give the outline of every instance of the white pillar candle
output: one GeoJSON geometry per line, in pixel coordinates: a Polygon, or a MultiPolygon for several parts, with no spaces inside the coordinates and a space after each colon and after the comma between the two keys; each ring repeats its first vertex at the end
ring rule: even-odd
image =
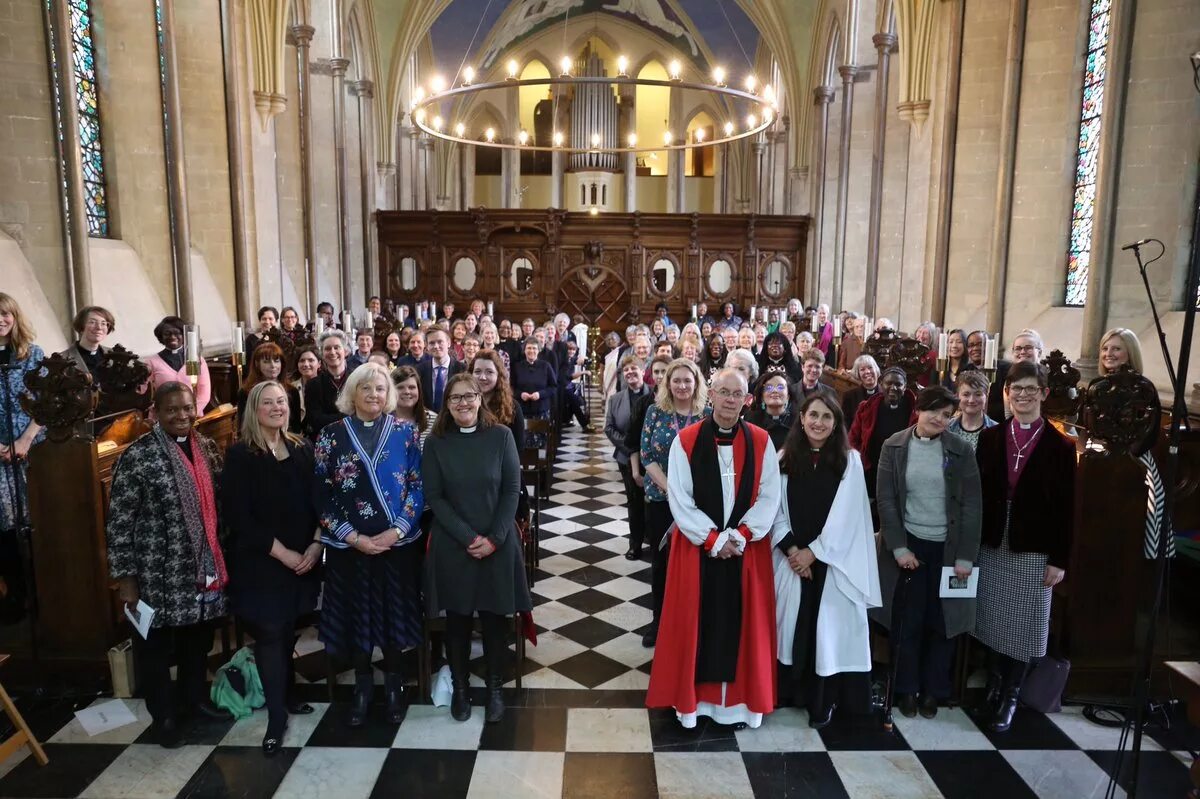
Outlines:
{"type": "Polygon", "coordinates": [[[691,319],[698,321],[698,307],[696,303],[691,306],[691,319]]]}
{"type": "Polygon", "coordinates": [[[318,339],[325,331],[325,320],[323,316],[317,315],[314,320],[314,334],[318,339]]]}
{"type": "Polygon", "coordinates": [[[494,316],[494,306],[492,301],[487,301],[487,313],[489,317],[494,316]]]}
{"type": "Polygon", "coordinates": [[[836,338],[841,336],[840,325],[840,318],[836,316],[832,318],[832,335],[836,338]]]}
{"type": "Polygon", "coordinates": [[[186,360],[199,362],[200,358],[200,349],[198,328],[192,327],[187,330],[185,340],[186,347],[185,354],[186,360]]]}
{"type": "Polygon", "coordinates": [[[818,318],[816,314],[812,315],[811,320],[810,331],[813,333],[817,333],[819,329],[818,318]]]}
{"type": "Polygon", "coordinates": [[[757,306],[753,304],[750,309],[749,318],[751,321],[756,318],[757,306]]]}
{"type": "Polygon", "coordinates": [[[944,332],[939,333],[938,344],[938,357],[944,359],[948,357],[948,333],[944,332]]]}
{"type": "Polygon", "coordinates": [[[244,337],[245,333],[245,329],[241,323],[235,323],[232,328],[231,347],[231,351],[235,354],[245,354],[245,342],[244,337]]]}
{"type": "Polygon", "coordinates": [[[354,318],[352,313],[348,311],[344,311],[342,315],[342,330],[348,334],[352,334],[354,326],[354,318]]]}
{"type": "Polygon", "coordinates": [[[437,316],[437,311],[438,305],[436,301],[430,300],[430,320],[436,320],[437,316]]]}

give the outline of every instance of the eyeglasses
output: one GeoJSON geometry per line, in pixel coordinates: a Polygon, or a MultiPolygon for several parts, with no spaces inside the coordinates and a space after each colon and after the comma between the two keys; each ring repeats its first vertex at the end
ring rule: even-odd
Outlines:
{"type": "Polygon", "coordinates": [[[784,393],[788,390],[788,386],[784,385],[772,384],[774,385],[768,385],[764,387],[764,393],[784,393]]]}
{"type": "Polygon", "coordinates": [[[730,399],[735,400],[743,400],[747,395],[747,393],[742,391],[730,391],[723,389],[719,389],[712,392],[715,397],[722,400],[730,399]]]}
{"type": "Polygon", "coordinates": [[[1035,396],[1041,392],[1042,390],[1040,386],[1023,386],[1013,385],[1008,388],[1009,394],[1016,396],[1035,396]]]}
{"type": "Polygon", "coordinates": [[[449,403],[456,405],[461,405],[473,403],[480,397],[480,393],[471,392],[467,393],[450,395],[446,398],[449,403]]]}
{"type": "Polygon", "coordinates": [[[1014,345],[1011,350],[1015,353],[1033,353],[1037,348],[1033,345],[1014,345]]]}

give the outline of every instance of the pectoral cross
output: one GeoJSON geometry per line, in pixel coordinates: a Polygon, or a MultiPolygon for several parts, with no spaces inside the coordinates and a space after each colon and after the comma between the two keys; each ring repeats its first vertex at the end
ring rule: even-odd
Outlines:
{"type": "Polygon", "coordinates": [[[1015,455],[1014,471],[1020,471],[1020,461],[1023,456],[1022,452],[1017,452],[1015,455]]]}
{"type": "Polygon", "coordinates": [[[736,478],[736,472],[734,466],[731,464],[728,472],[723,471],[719,474],[723,478],[736,478]]]}

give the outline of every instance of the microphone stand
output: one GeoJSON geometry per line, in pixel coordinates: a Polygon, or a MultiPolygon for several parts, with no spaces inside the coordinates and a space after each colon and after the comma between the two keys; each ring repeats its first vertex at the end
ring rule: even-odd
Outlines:
{"type": "Polygon", "coordinates": [[[1190,257],[1184,292],[1184,320],[1179,355],[1178,372],[1173,368],[1164,330],[1160,320],[1145,269],[1142,265],[1138,248],[1134,249],[1145,284],[1173,390],[1173,401],[1166,462],[1162,472],[1165,494],[1155,562],[1154,593],[1134,685],[1134,701],[1133,738],[1129,798],[1137,798],[1143,731],[1150,692],[1158,616],[1162,605],[1167,567],[1167,537],[1173,529],[1173,517],[1177,499],[1181,432],[1187,424],[1186,385],[1196,318],[1198,291],[1200,287],[1200,246],[1196,240],[1200,235],[1200,184],[1197,185],[1190,257]]]}

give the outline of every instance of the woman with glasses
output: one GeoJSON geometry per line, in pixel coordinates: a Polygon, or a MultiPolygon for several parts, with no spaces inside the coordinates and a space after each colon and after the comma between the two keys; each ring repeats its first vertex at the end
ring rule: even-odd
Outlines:
{"type": "MultiPolygon", "coordinates": [[[[541,357],[542,347],[538,340],[531,336],[524,341],[524,357],[513,365],[510,380],[513,392],[519,400],[524,419],[548,419],[551,415],[552,401],[558,382],[556,370],[549,360],[541,357]]],[[[525,440],[521,445],[527,448],[545,446],[545,434],[526,433],[525,440]]]]}
{"type": "Polygon", "coordinates": [[[520,491],[520,467],[516,444],[510,431],[483,404],[483,389],[471,374],[452,376],[446,387],[446,400],[426,446],[422,470],[427,499],[434,517],[426,568],[428,577],[427,610],[431,615],[446,614],[446,646],[452,681],[451,717],[464,722],[472,715],[468,691],[471,638],[476,614],[482,628],[487,690],[485,722],[500,722],[505,710],[502,692],[507,654],[507,617],[532,609],[515,521],[520,491]]]}
{"type": "Polygon", "coordinates": [[[793,416],[791,410],[789,382],[786,373],[769,372],[762,375],[755,385],[752,407],[745,414],[746,421],[766,430],[778,453],[784,452],[784,443],[793,424],[793,416]]]}
{"type": "Polygon", "coordinates": [[[980,433],[977,453],[983,496],[983,532],[979,559],[978,612],[973,636],[991,651],[986,702],[992,714],[988,727],[995,732],[1007,732],[1013,720],[1021,687],[1031,660],[1046,655],[1053,588],[1065,578],[1073,538],[1076,446],[1042,416],[1042,405],[1049,391],[1046,368],[1025,359],[1013,364],[1005,378],[1004,397],[1013,413],[1012,419],[980,433]]]}
{"type": "Polygon", "coordinates": [[[392,415],[396,407],[396,389],[386,368],[367,362],[351,373],[336,402],[343,417],[323,428],[315,446],[316,499],[326,551],[325,578],[319,634],[330,658],[351,664],[355,672],[354,696],[345,722],[352,728],[364,725],[374,685],[372,654],[377,645],[384,656],[386,719],[394,725],[403,720],[405,706],[400,653],[422,642],[420,562],[422,546],[419,516],[424,506],[418,429],[392,415]]]}
{"type": "Polygon", "coordinates": [[[672,523],[672,517],[667,496],[667,471],[671,445],[681,430],[705,417],[707,397],[706,384],[696,364],[684,359],[676,359],[668,365],[662,381],[657,384],[655,400],[648,408],[642,428],[639,455],[639,464],[644,473],[645,511],[645,534],[651,548],[653,560],[652,582],[654,606],[653,627],[643,636],[643,646],[653,647],[657,639],[657,625],[661,615],[666,583],[669,548],[661,544],[672,523]]]}
{"type": "Polygon", "coordinates": [[[141,691],[153,722],[155,741],[168,749],[180,745],[179,711],[223,720],[229,715],[209,702],[206,658],[213,641],[212,621],[226,615],[226,589],[228,578],[223,551],[218,538],[219,520],[216,491],[221,476],[222,458],[216,443],[195,431],[196,405],[190,384],[170,380],[157,387],[154,396],[156,426],[127,447],[115,464],[107,522],[107,555],[110,577],[118,582],[119,599],[133,612],[141,600],[155,611],[147,638],[131,637],[141,691]],[[177,679],[173,685],[170,670],[173,661],[177,666],[177,679]]]}

